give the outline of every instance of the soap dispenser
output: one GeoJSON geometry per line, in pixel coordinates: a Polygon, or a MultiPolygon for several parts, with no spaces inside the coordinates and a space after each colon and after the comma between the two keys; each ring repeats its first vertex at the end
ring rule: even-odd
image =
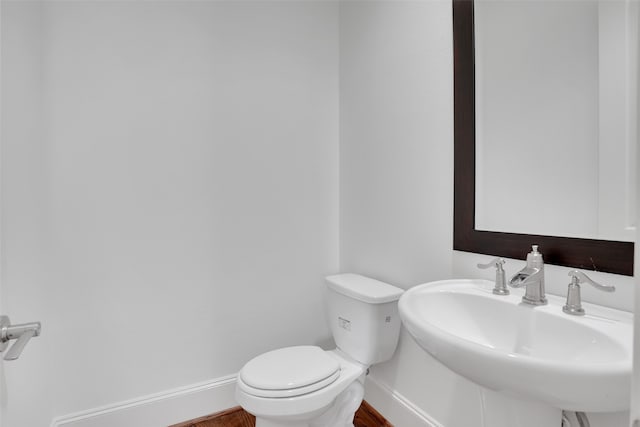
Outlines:
{"type": "Polygon", "coordinates": [[[527,254],[526,260],[528,268],[532,268],[543,269],[544,267],[543,256],[538,250],[538,245],[532,245],[532,251],[527,254]]]}
{"type": "Polygon", "coordinates": [[[542,254],[538,250],[539,245],[532,245],[532,251],[528,253],[526,258],[527,268],[534,268],[540,270],[540,294],[546,303],[546,298],[543,297],[546,295],[545,286],[544,262],[542,254]]]}

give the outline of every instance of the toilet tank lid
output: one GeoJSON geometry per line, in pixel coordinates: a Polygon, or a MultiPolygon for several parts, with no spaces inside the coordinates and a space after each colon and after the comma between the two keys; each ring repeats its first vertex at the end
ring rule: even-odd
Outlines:
{"type": "Polygon", "coordinates": [[[398,300],[404,291],[404,290],[386,283],[357,274],[347,273],[328,276],[326,278],[329,287],[337,292],[350,297],[367,303],[378,304],[385,303],[398,300]]]}

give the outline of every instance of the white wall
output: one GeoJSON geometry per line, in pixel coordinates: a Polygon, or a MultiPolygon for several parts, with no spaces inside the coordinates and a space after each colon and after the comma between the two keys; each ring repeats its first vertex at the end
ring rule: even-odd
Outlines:
{"type": "MultiPolygon", "coordinates": [[[[494,273],[475,269],[475,263],[487,260],[488,256],[452,251],[453,109],[451,3],[447,1],[396,1],[392,2],[344,2],[340,11],[340,109],[341,269],[366,274],[405,288],[433,280],[455,277],[490,277],[494,273]]],[[[397,399],[432,425],[440,424],[446,427],[465,427],[479,424],[482,419],[482,400],[480,387],[453,373],[417,346],[404,329],[397,352],[392,361],[372,368],[373,392],[365,396],[393,422],[401,426],[405,415],[397,411],[397,399]]],[[[607,274],[595,274],[595,278],[619,287],[614,296],[585,289],[584,299],[630,311],[634,285],[632,278],[607,274]]],[[[628,413],[589,415],[592,427],[621,427],[626,425],[628,413]]],[[[563,294],[567,283],[566,268],[548,266],[550,293],[563,294]]],[[[525,261],[509,260],[508,268],[511,272],[525,261]]]]}
{"type": "MultiPolygon", "coordinates": [[[[451,277],[452,262],[453,128],[452,65],[452,18],[450,1],[399,2],[342,2],[340,12],[340,179],[341,270],[365,274],[405,288],[424,282],[451,277]]],[[[424,352],[404,331],[396,354],[390,362],[372,368],[372,378],[395,391],[447,427],[476,425],[479,415],[476,387],[447,369],[424,352]],[[464,411],[459,405],[464,402],[464,411]]],[[[371,402],[397,425],[402,425],[387,406],[391,402],[381,399],[371,402]]]]}
{"type": "Polygon", "coordinates": [[[345,271],[360,271],[405,288],[427,278],[442,278],[450,276],[450,253],[442,250],[451,246],[453,174],[452,167],[453,144],[452,99],[451,8],[450,1],[402,2],[342,2],[340,12],[340,185],[341,269],[345,271]]]}
{"type": "MultiPolygon", "coordinates": [[[[323,277],[338,270],[338,4],[321,2],[55,2],[2,2],[2,122],[2,278],[6,310],[14,322],[42,320],[43,334],[31,342],[18,362],[5,363],[9,407],[7,426],[43,426],[58,416],[232,374],[255,354],[284,345],[325,342],[330,334],[322,320],[323,277]]],[[[220,409],[212,402],[209,412],[220,409]]]]}

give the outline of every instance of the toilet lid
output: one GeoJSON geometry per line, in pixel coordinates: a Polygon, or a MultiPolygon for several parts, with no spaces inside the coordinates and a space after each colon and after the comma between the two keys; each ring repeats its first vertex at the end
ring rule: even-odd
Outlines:
{"type": "Polygon", "coordinates": [[[289,397],[309,393],[325,387],[335,381],[340,375],[340,363],[330,356],[323,350],[316,346],[297,346],[278,349],[258,356],[247,363],[241,370],[240,377],[248,392],[256,396],[271,397],[289,397]]]}

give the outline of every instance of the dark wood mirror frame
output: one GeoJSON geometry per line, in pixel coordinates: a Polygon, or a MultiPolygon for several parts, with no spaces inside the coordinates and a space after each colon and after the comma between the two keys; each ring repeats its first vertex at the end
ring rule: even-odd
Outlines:
{"type": "Polygon", "coordinates": [[[475,230],[475,64],[474,41],[474,0],[453,0],[454,105],[454,250],[464,251],[518,259],[524,259],[532,244],[538,244],[546,263],[595,271],[606,272],[633,276],[634,245],[632,242],[623,242],[603,240],[485,231],[475,230]]]}

